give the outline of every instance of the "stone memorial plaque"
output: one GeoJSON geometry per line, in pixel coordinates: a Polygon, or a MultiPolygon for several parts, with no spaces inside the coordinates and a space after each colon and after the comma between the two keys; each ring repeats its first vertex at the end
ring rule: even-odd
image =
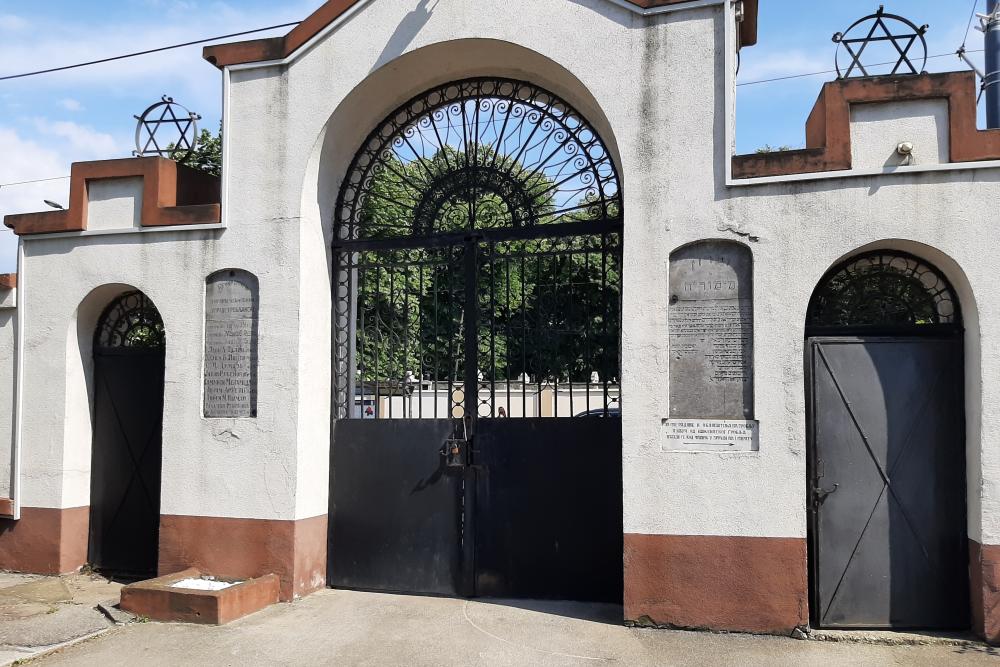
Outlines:
{"type": "Polygon", "coordinates": [[[204,413],[206,418],[243,417],[257,417],[258,311],[258,281],[253,275],[244,271],[228,270],[214,274],[208,278],[206,286],[206,306],[204,388],[204,413]]]}
{"type": "Polygon", "coordinates": [[[735,420],[664,420],[664,427],[661,440],[661,451],[720,452],[747,452],[759,450],[759,425],[757,421],[735,420]]]}
{"type": "Polygon", "coordinates": [[[752,257],[748,247],[725,241],[706,241],[683,247],[670,256],[668,330],[669,337],[670,418],[699,419],[753,419],[753,310],[752,257]]]}

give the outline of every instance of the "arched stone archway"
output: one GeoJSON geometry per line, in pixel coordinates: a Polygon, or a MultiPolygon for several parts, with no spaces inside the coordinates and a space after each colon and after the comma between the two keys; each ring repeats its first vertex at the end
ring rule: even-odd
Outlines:
{"type": "Polygon", "coordinates": [[[547,597],[618,602],[622,596],[622,511],[620,366],[623,210],[617,163],[597,129],[565,99],[530,81],[501,77],[457,79],[428,89],[388,114],[361,145],[343,179],[333,219],[333,283],[334,425],[331,485],[329,581],[333,586],[466,596],[547,597]]]}

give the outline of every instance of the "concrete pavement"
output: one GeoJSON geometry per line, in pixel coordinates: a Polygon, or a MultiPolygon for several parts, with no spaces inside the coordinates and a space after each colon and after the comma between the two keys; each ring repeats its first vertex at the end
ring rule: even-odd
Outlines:
{"type": "Polygon", "coordinates": [[[225,627],[140,623],[117,628],[98,637],[40,657],[31,663],[46,667],[101,664],[184,665],[406,665],[410,667],[456,665],[745,665],[754,666],[908,665],[999,664],[1000,650],[969,642],[960,645],[896,646],[627,628],[622,626],[620,606],[533,602],[470,601],[324,590],[292,604],[280,604],[225,627]]]}
{"type": "Polygon", "coordinates": [[[83,574],[60,577],[49,577],[4,573],[0,573],[0,666],[27,658],[65,643],[106,630],[114,624],[95,607],[100,603],[118,600],[121,585],[98,576],[83,574]]]}

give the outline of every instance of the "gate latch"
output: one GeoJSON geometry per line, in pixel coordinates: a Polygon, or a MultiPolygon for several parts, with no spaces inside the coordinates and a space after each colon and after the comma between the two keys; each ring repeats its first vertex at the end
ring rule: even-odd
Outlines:
{"type": "Polygon", "coordinates": [[[839,484],[835,483],[832,489],[825,489],[821,487],[817,487],[813,488],[814,500],[817,506],[823,503],[828,496],[836,492],[839,488],[839,484]]]}
{"type": "Polygon", "coordinates": [[[464,468],[466,465],[466,453],[467,441],[460,439],[448,439],[445,443],[441,450],[441,454],[445,459],[446,467],[453,468],[464,468]]]}

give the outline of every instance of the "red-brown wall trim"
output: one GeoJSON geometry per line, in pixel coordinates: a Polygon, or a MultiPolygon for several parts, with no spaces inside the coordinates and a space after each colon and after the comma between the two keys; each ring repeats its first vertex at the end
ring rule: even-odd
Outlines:
{"type": "MultiPolygon", "coordinates": [[[[318,34],[330,24],[357,4],[361,0],[329,0],[285,36],[208,46],[203,49],[203,58],[220,68],[232,65],[281,60],[289,56],[318,34]]],[[[744,0],[744,20],[741,26],[741,45],[751,46],[757,43],[758,0],[744,0]]],[[[628,0],[632,4],[645,9],[690,2],[695,0],[628,0]]]]}
{"type": "Polygon", "coordinates": [[[127,585],[122,589],[120,608],[133,614],[162,622],[222,625],[251,614],[279,601],[279,581],[277,576],[272,574],[249,580],[219,591],[205,591],[177,588],[175,584],[188,578],[200,578],[202,573],[193,568],[169,575],[127,585]]]}
{"type": "Polygon", "coordinates": [[[1000,130],[977,130],[976,102],[977,88],[974,71],[905,76],[861,78],[838,80],[825,84],[807,121],[805,149],[758,154],[733,156],[733,178],[740,179],[847,170],[852,168],[852,150],[850,120],[850,106],[857,104],[899,102],[932,99],[946,99],[949,106],[950,162],[955,163],[1000,159],[1000,130]]]}
{"type": "Polygon", "coordinates": [[[796,627],[808,625],[808,561],[806,540],[795,538],[769,538],[624,534],[625,620],[671,627],[737,631],[789,635],[796,627]]]}
{"type": "Polygon", "coordinates": [[[273,573],[281,580],[281,600],[286,601],[306,595],[326,585],[327,515],[296,521],[290,521],[163,515],[160,521],[159,548],[159,574],[163,576],[193,567],[208,574],[230,578],[251,578],[273,573]]]}
{"type": "Polygon", "coordinates": [[[0,498],[0,519],[9,518],[13,517],[14,500],[10,498],[0,498]]]}
{"type": "Polygon", "coordinates": [[[89,519],[89,507],[61,509],[22,507],[20,520],[0,519],[0,570],[53,575],[74,572],[80,569],[87,561],[89,519]]]}
{"type": "Polygon", "coordinates": [[[973,630],[980,637],[992,644],[1000,644],[1000,545],[982,545],[970,538],[969,543],[970,567],[970,577],[973,630]]]}
{"type": "Polygon", "coordinates": [[[12,289],[16,288],[17,282],[17,273],[9,273],[7,274],[0,274],[0,288],[7,289],[12,289]]]}
{"type": "Polygon", "coordinates": [[[69,207],[65,210],[13,215],[4,217],[4,224],[18,235],[79,231],[87,230],[88,183],[96,180],[142,177],[144,181],[141,225],[145,227],[219,223],[221,219],[220,186],[218,177],[181,165],[172,160],[155,157],[148,157],[74,163],[71,170],[70,197],[69,207]]]}

